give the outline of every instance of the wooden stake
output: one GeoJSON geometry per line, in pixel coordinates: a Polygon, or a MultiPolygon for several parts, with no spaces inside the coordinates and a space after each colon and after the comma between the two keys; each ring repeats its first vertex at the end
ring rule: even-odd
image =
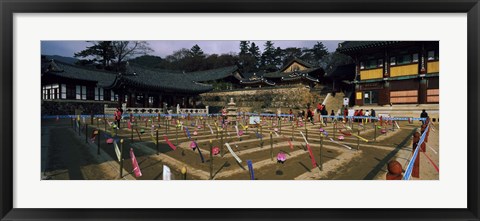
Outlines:
{"type": "Polygon", "coordinates": [[[357,150],[359,150],[359,142],[360,138],[359,140],[360,134],[360,129],[358,129],[357,132],[358,135],[357,140],[357,150]]]}
{"type": "Polygon", "coordinates": [[[270,132],[270,147],[271,145],[270,151],[271,157],[271,161],[273,161],[273,141],[272,132],[270,132]]]}
{"type": "Polygon", "coordinates": [[[100,131],[101,130],[97,129],[97,136],[96,134],[97,138],[97,148],[99,151],[100,147],[100,131]]]}
{"type": "Polygon", "coordinates": [[[323,169],[322,156],[323,140],[323,135],[321,131],[320,134],[320,145],[319,160],[319,166],[321,168],[319,168],[321,172],[323,169]]]}
{"type": "Polygon", "coordinates": [[[222,158],[224,155],[224,150],[223,135],[223,130],[222,128],[221,135],[220,146],[221,154],[222,158]]]}
{"type": "Polygon", "coordinates": [[[156,130],[156,142],[157,156],[159,153],[159,132],[157,128],[156,130]]]}
{"type": "Polygon", "coordinates": [[[210,180],[214,179],[213,178],[213,151],[212,140],[210,140],[209,144],[210,142],[210,180]]]}
{"type": "Polygon", "coordinates": [[[132,121],[131,122],[131,142],[133,142],[133,138],[134,140],[133,135],[134,125],[132,121]]]}
{"type": "Polygon", "coordinates": [[[123,176],[123,160],[124,162],[123,157],[123,139],[121,139],[120,142],[121,146],[120,144],[121,159],[119,163],[120,163],[120,178],[124,177],[123,176]]]}
{"type": "Polygon", "coordinates": [[[98,139],[97,154],[98,155],[100,155],[100,136],[101,134],[99,133],[101,133],[99,129],[97,136],[99,137],[98,139]]]}
{"type": "Polygon", "coordinates": [[[175,127],[176,133],[176,145],[178,145],[178,123],[175,127]]]}
{"type": "Polygon", "coordinates": [[[333,128],[333,139],[337,138],[336,137],[336,123],[334,123],[333,128]]]}

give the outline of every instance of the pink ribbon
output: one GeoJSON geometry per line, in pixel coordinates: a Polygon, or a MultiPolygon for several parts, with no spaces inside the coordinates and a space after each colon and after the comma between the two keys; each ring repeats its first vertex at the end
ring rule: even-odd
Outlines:
{"type": "Polygon", "coordinates": [[[133,148],[130,148],[130,156],[131,160],[134,173],[137,178],[142,176],[142,174],[137,161],[133,151],[133,148]]]}

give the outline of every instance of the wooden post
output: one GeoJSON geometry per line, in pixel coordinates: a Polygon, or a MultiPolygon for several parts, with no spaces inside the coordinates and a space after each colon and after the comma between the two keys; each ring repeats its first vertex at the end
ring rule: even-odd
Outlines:
{"type": "Polygon", "coordinates": [[[319,161],[320,171],[324,170],[323,169],[322,156],[323,140],[323,135],[321,131],[320,134],[320,148],[319,157],[319,161]]]}
{"type": "Polygon", "coordinates": [[[291,137],[291,141],[294,141],[294,125],[292,122],[292,130],[291,137]]]}
{"type": "Polygon", "coordinates": [[[175,125],[176,135],[176,145],[178,145],[178,125],[179,124],[175,125]]]}
{"type": "Polygon", "coordinates": [[[157,156],[159,153],[159,132],[157,128],[156,130],[156,142],[157,156]]]}
{"type": "Polygon", "coordinates": [[[134,128],[133,130],[134,126],[134,124],[135,123],[131,122],[131,142],[133,142],[133,132],[134,128]]]}
{"type": "Polygon", "coordinates": [[[121,146],[120,144],[120,148],[121,158],[119,164],[120,162],[120,178],[124,177],[123,176],[123,160],[124,162],[123,157],[123,139],[121,139],[120,142],[121,146]]]}
{"type": "Polygon", "coordinates": [[[282,134],[281,129],[282,131],[282,125],[281,127],[282,121],[282,120],[283,119],[279,118],[280,119],[278,123],[279,127],[279,131],[280,135],[282,134]]]}
{"type": "Polygon", "coordinates": [[[357,150],[359,150],[359,142],[360,138],[359,140],[360,133],[360,129],[358,129],[357,132],[358,135],[357,140],[357,150]]]}
{"type": "Polygon", "coordinates": [[[221,135],[220,146],[221,154],[222,158],[224,155],[224,150],[223,135],[223,130],[222,128],[221,135]]]}
{"type": "Polygon", "coordinates": [[[334,124],[333,127],[333,139],[336,139],[336,124],[334,124]]]}
{"type": "Polygon", "coordinates": [[[305,133],[306,138],[308,141],[308,129],[304,129],[306,130],[305,133]]]}
{"type": "Polygon", "coordinates": [[[273,161],[273,143],[272,132],[270,132],[270,147],[271,145],[270,151],[271,157],[271,161],[273,161]]]}
{"type": "Polygon", "coordinates": [[[104,128],[106,132],[107,129],[107,124],[105,115],[105,113],[103,117],[104,121],[104,128]]]}
{"type": "Polygon", "coordinates": [[[377,131],[377,127],[375,123],[373,124],[374,126],[374,142],[376,142],[377,131]]]}
{"type": "Polygon", "coordinates": [[[100,149],[100,131],[101,130],[97,129],[97,135],[96,133],[97,139],[97,149],[100,149]]]}
{"type": "Polygon", "coordinates": [[[98,130],[98,134],[97,135],[99,138],[98,139],[97,154],[98,155],[100,155],[100,134],[101,136],[100,132],[101,134],[100,130],[98,130]]]}
{"type": "Polygon", "coordinates": [[[260,128],[260,134],[261,148],[263,148],[263,127],[260,125],[259,124],[260,128]]]}
{"type": "Polygon", "coordinates": [[[78,120],[78,135],[81,136],[81,122],[82,121],[78,120]]]}
{"type": "Polygon", "coordinates": [[[213,177],[213,150],[212,141],[210,138],[210,178],[212,181],[213,177]]]}

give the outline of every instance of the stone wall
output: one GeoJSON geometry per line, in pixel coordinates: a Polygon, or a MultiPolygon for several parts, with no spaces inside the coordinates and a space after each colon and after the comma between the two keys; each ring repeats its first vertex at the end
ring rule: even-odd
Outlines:
{"type": "Polygon", "coordinates": [[[92,113],[97,114],[103,114],[104,110],[104,104],[115,105],[115,102],[110,102],[88,101],[64,100],[56,100],[54,101],[42,101],[41,110],[41,115],[71,115],[75,114],[75,110],[78,109],[82,111],[82,114],[88,114],[92,113]]]}
{"type": "Polygon", "coordinates": [[[281,108],[282,113],[288,113],[290,108],[294,110],[304,109],[308,103],[314,104],[320,102],[322,102],[326,95],[315,92],[310,92],[310,89],[301,85],[286,87],[278,87],[238,90],[228,91],[212,92],[201,94],[201,100],[203,104],[212,107],[211,110],[217,107],[227,106],[227,104],[232,97],[238,108],[238,111],[246,111],[267,112],[269,111],[276,112],[277,108],[281,108]]]}

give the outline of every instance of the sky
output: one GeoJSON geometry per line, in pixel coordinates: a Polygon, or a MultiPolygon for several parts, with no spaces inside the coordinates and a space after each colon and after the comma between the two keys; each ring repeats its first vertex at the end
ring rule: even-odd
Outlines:
{"type": "MultiPolygon", "coordinates": [[[[160,40],[158,41],[148,41],[149,45],[154,51],[148,54],[159,56],[163,58],[182,48],[190,49],[193,45],[198,44],[206,54],[223,54],[232,52],[237,53],[239,52],[239,41],[228,40],[224,41],[220,41],[216,40],[208,41],[174,40],[160,40]]],[[[41,53],[44,55],[58,55],[68,57],[73,57],[75,52],[78,52],[93,44],[84,41],[41,41],[41,53]]],[[[307,47],[311,48],[318,41],[297,41],[285,40],[283,41],[273,41],[275,47],[287,48],[288,47],[307,47]]],[[[317,40],[322,42],[330,52],[334,52],[338,45],[342,41],[325,41],[317,40]]],[[[253,41],[263,52],[265,41],[253,41]]]]}

